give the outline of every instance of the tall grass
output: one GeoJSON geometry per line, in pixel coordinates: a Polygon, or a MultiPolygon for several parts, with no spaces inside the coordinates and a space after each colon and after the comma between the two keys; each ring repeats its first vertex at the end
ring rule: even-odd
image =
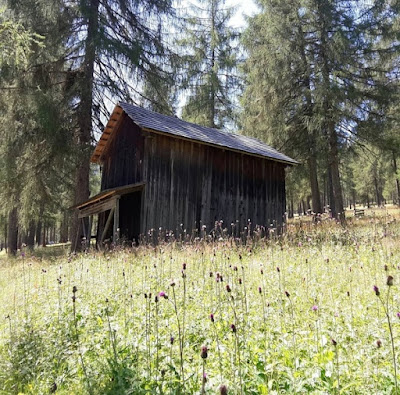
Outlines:
{"type": "Polygon", "coordinates": [[[240,240],[200,241],[190,245],[176,242],[155,247],[143,246],[133,250],[116,250],[107,254],[92,252],[78,256],[54,258],[27,256],[0,262],[0,393],[121,394],[178,393],[350,393],[354,394],[393,393],[397,391],[397,357],[400,345],[400,302],[398,298],[400,279],[400,224],[388,213],[354,221],[345,229],[331,221],[316,224],[301,222],[289,224],[286,234],[267,240],[248,241],[245,246],[240,240]],[[381,293],[374,295],[374,285],[381,293]]]}

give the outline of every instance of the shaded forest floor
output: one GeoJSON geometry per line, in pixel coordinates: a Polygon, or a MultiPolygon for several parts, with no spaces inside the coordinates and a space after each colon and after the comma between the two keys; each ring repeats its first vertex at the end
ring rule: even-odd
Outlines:
{"type": "Polygon", "coordinates": [[[71,257],[50,253],[61,247],[48,247],[44,251],[12,259],[0,257],[0,393],[91,393],[95,394],[156,393],[215,393],[224,384],[230,393],[272,394],[277,393],[393,393],[397,384],[400,325],[399,275],[400,269],[400,211],[394,209],[366,211],[365,217],[350,219],[346,229],[329,220],[316,224],[300,219],[289,222],[287,234],[275,239],[254,241],[246,246],[228,240],[216,243],[199,243],[192,245],[162,245],[156,248],[144,247],[105,253],[93,252],[71,257]]]}

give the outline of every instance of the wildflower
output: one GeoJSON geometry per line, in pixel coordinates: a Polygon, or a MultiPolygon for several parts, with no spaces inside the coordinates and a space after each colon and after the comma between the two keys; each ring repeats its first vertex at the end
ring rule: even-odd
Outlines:
{"type": "Polygon", "coordinates": [[[236,333],[237,330],[235,324],[231,324],[231,326],[230,326],[233,333],[236,333]]]}
{"type": "Polygon", "coordinates": [[[280,268],[278,266],[276,269],[278,273],[280,272],[280,268]]]}
{"type": "Polygon", "coordinates": [[[170,338],[170,344],[173,345],[174,343],[174,338],[172,335],[170,338]]]}
{"type": "Polygon", "coordinates": [[[231,291],[231,289],[229,285],[227,283],[226,288],[227,292],[230,293],[231,291]]]}
{"type": "Polygon", "coordinates": [[[174,287],[175,286],[175,282],[173,280],[170,284],[171,287],[174,287]]]}
{"type": "Polygon", "coordinates": [[[264,274],[263,269],[260,269],[260,272],[262,276],[264,274]]]}
{"type": "Polygon", "coordinates": [[[187,266],[186,262],[185,264],[184,262],[182,266],[183,270],[186,270],[187,266]]]}
{"type": "Polygon", "coordinates": [[[161,297],[165,298],[163,299],[168,299],[168,297],[166,293],[162,291],[161,291],[158,296],[161,297]]]}
{"type": "Polygon", "coordinates": [[[213,277],[213,272],[210,272],[209,275],[209,277],[213,277]]]}
{"type": "Polygon", "coordinates": [[[379,297],[380,293],[379,288],[375,285],[374,285],[373,289],[377,297],[378,295],[379,297]]]}
{"type": "Polygon", "coordinates": [[[220,393],[220,395],[226,395],[228,394],[228,390],[226,385],[221,385],[219,389],[220,393]]]}
{"type": "Polygon", "coordinates": [[[212,314],[210,314],[210,318],[211,322],[214,322],[214,315],[212,314]]]}
{"type": "Polygon", "coordinates": [[[208,355],[208,348],[206,346],[202,346],[201,351],[201,358],[206,359],[208,355]]]}
{"type": "Polygon", "coordinates": [[[289,299],[290,295],[288,291],[285,291],[285,294],[289,299]]]}
{"type": "Polygon", "coordinates": [[[262,288],[260,287],[258,287],[258,291],[260,295],[262,292],[262,288]]]}
{"type": "Polygon", "coordinates": [[[241,286],[242,283],[242,279],[240,278],[239,277],[238,281],[241,286]]]}
{"type": "Polygon", "coordinates": [[[332,337],[331,341],[334,347],[335,346],[336,348],[337,344],[336,339],[335,341],[332,337]]]}
{"type": "Polygon", "coordinates": [[[399,312],[396,314],[399,319],[400,319],[400,312],[399,312]]]}
{"type": "Polygon", "coordinates": [[[158,296],[156,294],[155,299],[156,304],[159,300],[158,296]]]}
{"type": "Polygon", "coordinates": [[[382,344],[381,340],[378,339],[376,342],[377,348],[381,348],[382,344]]]}
{"type": "Polygon", "coordinates": [[[388,271],[388,266],[386,263],[384,266],[384,270],[387,271],[388,271]]]}
{"type": "Polygon", "coordinates": [[[238,270],[237,266],[234,266],[233,270],[235,271],[239,271],[238,270]]]}
{"type": "Polygon", "coordinates": [[[315,311],[313,312],[318,311],[318,306],[317,305],[313,305],[312,307],[312,311],[315,311]]]}
{"type": "Polygon", "coordinates": [[[389,275],[387,278],[387,285],[389,286],[393,286],[393,282],[394,278],[393,277],[389,275]]]}

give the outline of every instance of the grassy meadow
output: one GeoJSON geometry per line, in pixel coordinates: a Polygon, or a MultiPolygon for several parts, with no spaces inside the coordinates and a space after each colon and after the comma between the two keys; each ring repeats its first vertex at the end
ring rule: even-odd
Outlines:
{"type": "Polygon", "coordinates": [[[2,256],[0,265],[0,394],[187,394],[198,393],[261,394],[302,393],[325,394],[394,394],[398,385],[400,362],[400,214],[395,210],[368,211],[363,219],[350,219],[346,229],[328,220],[315,225],[298,220],[289,224],[285,235],[267,240],[251,240],[245,245],[235,240],[199,241],[191,245],[176,243],[102,253],[95,251],[76,256],[22,253],[12,261],[2,256]]]}

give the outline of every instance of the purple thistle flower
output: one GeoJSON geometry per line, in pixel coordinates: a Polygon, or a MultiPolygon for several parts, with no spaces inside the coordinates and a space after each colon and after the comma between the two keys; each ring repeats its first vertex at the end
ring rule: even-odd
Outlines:
{"type": "Polygon", "coordinates": [[[318,311],[318,306],[317,305],[313,305],[312,308],[312,310],[315,311],[313,312],[318,311]]]}
{"type": "Polygon", "coordinates": [[[231,289],[229,285],[227,283],[226,288],[227,292],[230,293],[231,291],[231,289]]]}
{"type": "Polygon", "coordinates": [[[286,298],[287,296],[289,299],[290,295],[288,291],[287,291],[285,291],[286,298]]]}
{"type": "Polygon", "coordinates": [[[278,266],[276,269],[278,273],[280,272],[280,268],[278,266]]]}
{"type": "Polygon", "coordinates": [[[214,319],[214,315],[212,314],[210,314],[210,318],[211,322],[212,322],[216,321],[214,319]]]}
{"type": "Polygon", "coordinates": [[[373,289],[377,297],[378,295],[379,297],[380,293],[379,288],[375,285],[374,285],[373,289]]]}
{"type": "Polygon", "coordinates": [[[231,326],[230,326],[233,333],[236,333],[236,328],[235,324],[231,324],[231,326]]]}
{"type": "Polygon", "coordinates": [[[262,292],[262,288],[260,287],[258,287],[258,291],[260,295],[262,292]]]}
{"type": "Polygon", "coordinates": [[[167,294],[163,291],[162,290],[159,294],[159,297],[163,297],[164,299],[168,299],[168,298],[167,294]]]}
{"type": "Polygon", "coordinates": [[[389,275],[387,278],[387,285],[389,286],[393,286],[393,282],[394,278],[393,277],[389,275]]]}
{"type": "Polygon", "coordinates": [[[377,340],[376,342],[377,348],[379,348],[383,345],[382,344],[381,340],[377,340]]]}
{"type": "Polygon", "coordinates": [[[173,345],[174,343],[174,338],[172,335],[170,338],[170,344],[173,345]]]}
{"type": "Polygon", "coordinates": [[[184,262],[182,266],[183,270],[186,270],[187,266],[186,262],[185,264],[184,262]]]}
{"type": "Polygon", "coordinates": [[[399,319],[400,319],[400,312],[399,312],[396,314],[399,319]]]}
{"type": "Polygon", "coordinates": [[[239,277],[238,281],[241,286],[242,283],[242,279],[240,278],[239,277]]]}
{"type": "Polygon", "coordinates": [[[208,348],[206,346],[202,346],[201,351],[201,358],[206,359],[208,355],[208,348]]]}
{"type": "Polygon", "coordinates": [[[228,394],[228,390],[226,385],[221,385],[219,389],[220,395],[226,395],[228,394]]]}

